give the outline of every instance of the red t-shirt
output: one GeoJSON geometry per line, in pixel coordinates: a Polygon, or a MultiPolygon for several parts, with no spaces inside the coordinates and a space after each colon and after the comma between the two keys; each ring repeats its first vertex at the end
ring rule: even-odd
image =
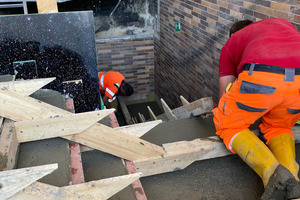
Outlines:
{"type": "Polygon", "coordinates": [[[219,62],[219,77],[230,75],[238,76],[238,74],[242,72],[244,63],[254,63],[279,66],[286,68],[296,68],[300,67],[300,35],[294,26],[286,20],[277,18],[272,18],[270,19],[262,20],[251,24],[233,34],[228,40],[222,49],[219,62]]]}

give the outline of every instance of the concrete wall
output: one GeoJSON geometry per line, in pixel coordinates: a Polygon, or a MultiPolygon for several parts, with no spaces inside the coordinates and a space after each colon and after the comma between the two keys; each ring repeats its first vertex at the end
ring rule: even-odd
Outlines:
{"type": "Polygon", "coordinates": [[[98,59],[98,71],[118,71],[124,75],[126,81],[132,85],[134,89],[134,93],[149,93],[154,91],[154,39],[152,35],[148,36],[139,36],[125,37],[106,39],[97,39],[96,43],[98,59]]]}
{"type": "Polygon", "coordinates": [[[102,0],[95,4],[94,17],[95,21],[96,37],[99,38],[120,36],[129,35],[149,35],[154,33],[153,27],[155,26],[157,14],[157,0],[139,0],[121,1],[119,5],[117,0],[102,0]],[[112,11],[116,6],[115,12],[110,16],[112,11]],[[108,21],[105,23],[109,15],[110,17],[108,21]]]}
{"type": "Polygon", "coordinates": [[[221,49],[228,38],[228,30],[233,22],[242,19],[251,19],[255,21],[272,17],[277,17],[286,19],[294,24],[299,31],[300,29],[300,6],[299,0],[248,0],[244,1],[238,0],[160,0],[160,31],[155,40],[155,93],[160,97],[164,98],[167,103],[170,107],[176,107],[180,105],[179,95],[183,95],[187,100],[191,101],[208,96],[212,96],[215,102],[217,102],[218,92],[218,62],[221,49]],[[181,22],[181,32],[175,32],[174,22],[181,22]]]}

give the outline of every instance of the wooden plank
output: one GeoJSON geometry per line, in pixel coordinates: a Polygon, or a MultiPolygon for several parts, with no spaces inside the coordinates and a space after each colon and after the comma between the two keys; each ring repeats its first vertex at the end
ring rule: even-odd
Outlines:
{"type": "Polygon", "coordinates": [[[180,119],[188,118],[192,116],[196,116],[209,112],[213,109],[213,102],[211,97],[204,97],[206,98],[202,98],[190,103],[180,107],[173,109],[172,111],[177,118],[180,119]]]}
{"type": "Polygon", "coordinates": [[[122,96],[118,96],[117,98],[121,109],[121,111],[125,119],[125,120],[128,125],[133,124],[130,113],[129,112],[126,105],[124,100],[122,96]]]}
{"type": "Polygon", "coordinates": [[[5,170],[11,170],[15,167],[17,159],[18,153],[19,144],[17,140],[16,133],[13,120],[5,119],[2,131],[0,137],[0,171],[5,170]]]}
{"type": "Polygon", "coordinates": [[[167,153],[162,157],[157,156],[152,158],[133,161],[135,168],[137,172],[142,172],[144,176],[159,174],[184,169],[195,161],[202,160],[214,157],[219,157],[231,154],[231,153],[224,145],[218,137],[211,137],[204,139],[198,139],[191,141],[183,141],[172,143],[162,145],[167,153]]]}
{"type": "Polygon", "coordinates": [[[189,103],[181,94],[180,99],[181,101],[183,106],[189,104],[189,103]]]}
{"type": "Polygon", "coordinates": [[[44,86],[56,79],[55,77],[51,78],[33,79],[27,80],[23,80],[7,82],[0,82],[0,86],[5,87],[9,90],[14,91],[18,93],[24,94],[24,95],[28,96],[44,86]]]}
{"type": "Polygon", "coordinates": [[[139,118],[141,123],[146,122],[145,118],[144,118],[143,114],[139,113],[138,112],[139,118]]]}
{"type": "Polygon", "coordinates": [[[36,0],[38,11],[38,13],[54,13],[58,12],[57,1],[55,0],[36,0]]]}
{"type": "MultiPolygon", "coordinates": [[[[163,146],[166,152],[165,157],[159,157],[159,156],[151,158],[132,161],[137,172],[142,172],[143,176],[147,176],[184,169],[189,165],[196,161],[214,158],[226,156],[232,154],[225,146],[222,141],[218,136],[213,136],[208,138],[198,139],[187,142],[188,141],[183,141],[172,143],[164,144],[163,146]]],[[[295,125],[292,129],[295,139],[295,143],[300,143],[300,127],[295,125]]],[[[253,132],[257,135],[259,131],[255,130],[253,132]]]]}
{"type": "Polygon", "coordinates": [[[38,140],[64,136],[74,134],[80,133],[87,129],[103,118],[105,117],[116,109],[108,109],[106,110],[101,110],[95,111],[76,114],[65,115],[55,116],[54,118],[50,118],[31,120],[16,122],[15,124],[17,135],[18,140],[20,143],[25,142],[34,141],[38,140]]]}
{"type": "Polygon", "coordinates": [[[44,165],[35,167],[31,167],[19,169],[4,171],[0,172],[0,199],[4,200],[12,196],[25,188],[39,179],[52,172],[59,167],[58,166],[57,164],[51,164],[49,165],[44,165]]]}
{"type": "Polygon", "coordinates": [[[147,108],[148,109],[151,120],[157,120],[157,118],[152,110],[148,105],[147,108]]]}
{"type": "Polygon", "coordinates": [[[140,137],[142,136],[156,126],[161,123],[162,123],[162,120],[156,120],[154,121],[153,121],[141,123],[136,124],[132,125],[122,126],[114,129],[116,129],[122,131],[124,133],[138,137],[140,137]]]}
{"type": "Polygon", "coordinates": [[[50,185],[37,182],[29,186],[12,197],[10,200],[22,200],[26,199],[35,200],[55,200],[59,199],[68,200],[104,200],[109,198],[124,188],[137,179],[143,175],[140,173],[126,175],[93,181],[85,183],[70,186],[60,187],[62,188],[55,187],[50,185]]]}
{"type": "Polygon", "coordinates": [[[165,113],[169,121],[170,120],[176,120],[177,118],[169,107],[163,99],[161,97],[161,102],[165,113]]]}
{"type": "MultiPolygon", "coordinates": [[[[69,136],[62,137],[81,144],[83,144],[91,147],[129,160],[133,160],[152,157],[156,155],[163,155],[164,151],[161,147],[138,138],[98,123],[81,133],[69,136]]],[[[0,87],[0,104],[0,116],[4,116],[13,120],[18,121],[37,119],[54,117],[58,115],[68,115],[72,113],[45,103],[30,97],[25,96],[6,89],[7,88],[0,87]]]]}
{"type": "MultiPolygon", "coordinates": [[[[122,132],[136,137],[140,137],[146,133],[159,124],[162,123],[162,120],[156,120],[154,121],[148,122],[135,124],[131,125],[124,126],[113,128],[122,132]]],[[[83,152],[94,150],[93,148],[88,147],[84,145],[81,145],[80,149],[82,153],[83,152]]],[[[114,114],[113,112],[112,114],[114,114]]]]}
{"type": "Polygon", "coordinates": [[[165,153],[161,147],[138,138],[124,133],[120,131],[106,126],[101,124],[96,124],[80,134],[76,134],[71,136],[64,136],[64,138],[71,140],[101,151],[115,155],[119,157],[124,158],[128,160],[132,160],[144,158],[148,158],[157,155],[161,156],[165,153]]]}

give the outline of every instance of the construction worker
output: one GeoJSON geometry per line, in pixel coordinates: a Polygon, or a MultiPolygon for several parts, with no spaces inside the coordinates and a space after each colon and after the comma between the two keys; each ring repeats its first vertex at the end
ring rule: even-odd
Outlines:
{"type": "Polygon", "coordinates": [[[262,179],[265,189],[262,199],[289,199],[300,198],[300,192],[298,172],[299,166],[295,159],[295,147],[294,138],[291,128],[300,118],[300,35],[293,25],[284,19],[273,18],[254,22],[247,20],[235,22],[230,29],[230,37],[222,49],[219,61],[219,94],[220,100],[218,106],[213,110],[216,133],[222,138],[225,145],[230,151],[239,155],[262,179]],[[260,131],[262,135],[263,141],[247,128],[261,117],[260,131]]]}
{"type": "Polygon", "coordinates": [[[102,97],[103,102],[106,107],[107,108],[111,108],[111,102],[112,102],[117,98],[115,97],[119,95],[122,96],[129,96],[133,93],[133,89],[131,85],[125,82],[125,78],[124,77],[121,73],[115,71],[111,71],[105,72],[103,71],[98,73],[99,80],[100,90],[102,97]]]}

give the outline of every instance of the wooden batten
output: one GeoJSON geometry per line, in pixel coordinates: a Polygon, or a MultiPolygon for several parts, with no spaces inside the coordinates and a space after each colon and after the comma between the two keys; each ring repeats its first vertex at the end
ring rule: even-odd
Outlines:
{"type": "Polygon", "coordinates": [[[157,120],[157,118],[152,110],[148,105],[147,107],[151,120],[157,120]]]}
{"type": "Polygon", "coordinates": [[[213,102],[211,97],[207,97],[196,100],[190,103],[174,109],[172,111],[177,118],[180,119],[188,118],[192,116],[198,116],[205,113],[210,112],[213,108],[213,102]]]}
{"type": "Polygon", "coordinates": [[[176,120],[177,118],[169,107],[163,99],[161,97],[161,101],[166,117],[167,115],[168,120],[176,120]]]}
{"type": "Polygon", "coordinates": [[[133,121],[129,112],[126,105],[124,100],[122,96],[118,96],[117,98],[120,106],[121,111],[125,119],[126,123],[126,124],[131,125],[129,124],[133,124],[133,121]]]}
{"type": "Polygon", "coordinates": [[[181,101],[183,106],[189,104],[189,103],[181,94],[180,99],[181,101]]]}

